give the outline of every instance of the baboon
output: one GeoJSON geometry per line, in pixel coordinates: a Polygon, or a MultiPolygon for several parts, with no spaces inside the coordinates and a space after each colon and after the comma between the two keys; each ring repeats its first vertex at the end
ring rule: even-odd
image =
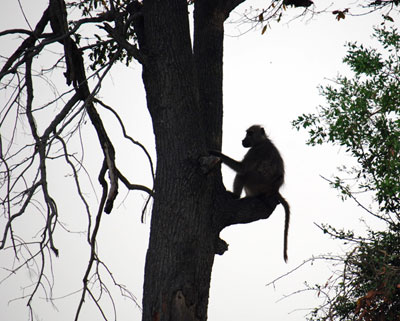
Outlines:
{"type": "Polygon", "coordinates": [[[288,232],[290,217],[290,208],[288,203],[278,191],[284,182],[284,162],[278,150],[265,133],[264,128],[258,125],[253,125],[246,131],[246,135],[242,142],[243,147],[250,148],[241,162],[234,160],[218,151],[210,151],[211,154],[220,158],[222,162],[232,169],[237,173],[233,185],[233,194],[236,198],[240,198],[243,188],[244,188],[247,197],[256,197],[261,196],[265,197],[272,196],[277,196],[285,211],[284,246],[284,259],[287,263],[288,232]]]}

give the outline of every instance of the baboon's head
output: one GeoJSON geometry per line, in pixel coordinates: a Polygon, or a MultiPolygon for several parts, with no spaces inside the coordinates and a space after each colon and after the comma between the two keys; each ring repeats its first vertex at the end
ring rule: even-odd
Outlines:
{"type": "Polygon", "coordinates": [[[256,146],[261,143],[265,142],[268,138],[263,127],[259,125],[254,125],[247,129],[246,133],[246,137],[243,139],[242,144],[245,147],[251,147],[256,146]]]}

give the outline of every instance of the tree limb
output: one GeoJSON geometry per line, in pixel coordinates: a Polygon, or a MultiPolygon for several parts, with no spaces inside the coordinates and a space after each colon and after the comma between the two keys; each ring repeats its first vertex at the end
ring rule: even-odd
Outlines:
{"type": "Polygon", "coordinates": [[[118,178],[120,179],[129,190],[139,190],[143,191],[147,193],[151,196],[154,197],[154,191],[145,186],[136,184],[131,184],[128,180],[128,179],[124,177],[118,169],[117,170],[118,178]]]}
{"type": "MultiPolygon", "coordinates": [[[[236,199],[231,192],[227,192],[222,184],[221,186],[215,204],[216,214],[214,222],[218,231],[220,231],[228,226],[236,224],[245,224],[257,221],[261,219],[267,219],[272,213],[280,202],[278,195],[267,197],[262,196],[254,197],[245,197],[240,199],[236,199]]],[[[219,158],[214,156],[204,156],[199,158],[199,165],[202,172],[206,175],[213,170],[216,170],[216,166],[220,164],[219,158]]]]}
{"type": "Polygon", "coordinates": [[[145,154],[148,160],[150,167],[152,177],[153,181],[153,185],[154,185],[155,175],[154,170],[154,166],[150,155],[145,146],[138,141],[135,140],[127,134],[125,127],[118,113],[112,108],[100,100],[96,98],[95,97],[94,102],[98,103],[103,107],[112,113],[117,119],[119,123],[123,133],[124,137],[133,143],[141,148],[145,154]]]}
{"type": "Polygon", "coordinates": [[[119,34],[117,30],[113,28],[108,24],[104,22],[104,25],[99,27],[107,31],[114,40],[140,63],[143,64],[146,62],[145,56],[142,53],[136,46],[129,43],[126,39],[124,35],[119,34]]]}
{"type": "Polygon", "coordinates": [[[3,36],[11,34],[25,34],[29,36],[32,36],[34,33],[32,31],[24,29],[8,29],[10,30],[1,31],[0,33],[0,37],[3,36]]]}
{"type": "Polygon", "coordinates": [[[55,131],[57,125],[61,123],[65,118],[71,110],[75,104],[79,101],[79,94],[75,93],[71,98],[65,105],[63,109],[57,115],[46,129],[43,134],[41,138],[45,140],[48,139],[51,132],[55,131]]]}
{"type": "Polygon", "coordinates": [[[10,68],[17,59],[21,57],[24,51],[32,47],[37,40],[39,35],[42,33],[49,20],[49,13],[50,11],[48,7],[44,12],[41,18],[35,28],[32,34],[26,39],[22,43],[19,47],[14,53],[7,61],[4,65],[0,72],[0,81],[6,74],[11,73],[13,69],[10,70],[10,68]]]}
{"type": "MultiPolygon", "coordinates": [[[[98,179],[103,189],[101,200],[99,205],[94,228],[91,236],[89,236],[89,242],[91,250],[90,257],[86,271],[82,281],[83,281],[83,286],[81,298],[79,302],[75,317],[75,321],[79,320],[79,316],[85,300],[86,293],[90,292],[89,287],[89,276],[92,269],[94,263],[98,260],[97,256],[96,247],[96,240],[97,234],[99,230],[102,216],[103,209],[106,203],[108,192],[108,185],[104,177],[107,171],[107,164],[105,160],[98,176],[98,179]]],[[[88,233],[90,235],[90,225],[88,233]]]]}
{"type": "Polygon", "coordinates": [[[245,224],[268,218],[272,214],[279,202],[278,196],[264,197],[246,197],[239,199],[234,199],[230,193],[225,192],[220,196],[222,196],[217,206],[217,213],[216,222],[219,230],[221,230],[228,226],[238,224],[245,224]]]}

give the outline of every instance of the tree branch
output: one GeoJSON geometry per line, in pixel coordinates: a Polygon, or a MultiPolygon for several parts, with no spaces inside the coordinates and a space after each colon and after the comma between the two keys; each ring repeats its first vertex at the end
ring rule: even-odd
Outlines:
{"type": "MultiPolygon", "coordinates": [[[[214,219],[214,223],[218,231],[220,231],[228,226],[236,224],[245,224],[257,221],[261,219],[267,219],[272,213],[280,202],[278,195],[267,197],[262,196],[254,197],[245,197],[237,200],[231,192],[227,192],[221,183],[219,190],[219,194],[216,198],[215,207],[217,213],[214,219]]],[[[202,172],[206,175],[211,171],[216,170],[216,166],[220,163],[218,157],[212,156],[199,157],[199,165],[202,172]]]]}
{"type": "Polygon", "coordinates": [[[48,7],[44,12],[41,18],[35,28],[32,34],[26,39],[22,43],[19,47],[14,53],[7,61],[4,65],[0,72],[0,80],[7,74],[13,72],[11,71],[15,69],[9,69],[17,59],[22,56],[25,50],[33,46],[37,40],[39,35],[43,33],[43,31],[49,20],[49,13],[50,11],[48,7]]]}
{"type": "Polygon", "coordinates": [[[139,190],[143,191],[147,193],[151,196],[154,197],[154,191],[145,186],[136,184],[131,184],[128,180],[128,179],[124,177],[118,169],[117,170],[118,178],[120,179],[129,190],[139,190]]]}
{"type": "Polygon", "coordinates": [[[145,154],[148,160],[150,167],[152,177],[153,181],[153,185],[154,185],[155,175],[154,170],[154,166],[150,155],[145,146],[138,141],[135,140],[127,134],[124,124],[121,119],[118,113],[112,108],[100,100],[95,98],[94,102],[98,103],[103,107],[111,112],[117,119],[119,123],[123,133],[124,137],[133,143],[141,148],[145,154]]]}
{"type": "Polygon", "coordinates": [[[66,117],[73,107],[79,100],[79,94],[75,93],[71,98],[65,105],[63,109],[56,116],[50,124],[43,133],[42,138],[44,140],[48,139],[51,132],[55,131],[57,125],[61,123],[66,117]]]}
{"type": "Polygon", "coordinates": [[[0,32],[0,37],[3,36],[11,34],[25,34],[29,36],[32,36],[34,33],[32,31],[24,29],[8,29],[10,30],[5,30],[0,32]]]}
{"type": "MultiPolygon", "coordinates": [[[[115,162],[115,151],[112,143],[103,124],[102,120],[93,103],[93,99],[95,91],[91,94],[87,81],[83,58],[74,40],[68,35],[66,10],[64,1],[50,0],[50,7],[51,12],[50,17],[51,26],[55,35],[66,36],[63,41],[67,71],[65,75],[67,79],[67,84],[72,84],[79,95],[80,99],[84,101],[90,119],[96,131],[104,156],[104,160],[107,165],[111,186],[108,192],[107,200],[103,210],[107,213],[111,213],[114,201],[118,192],[118,177],[115,162]]],[[[111,61],[110,66],[112,65],[113,61],[111,61]]]]}
{"type": "Polygon", "coordinates": [[[140,63],[143,64],[146,62],[145,57],[142,53],[136,46],[129,43],[126,39],[124,35],[119,34],[117,30],[113,28],[108,24],[104,22],[104,26],[100,26],[100,29],[101,28],[108,32],[113,39],[133,57],[140,63]]]}
{"type": "MultiPolygon", "coordinates": [[[[108,185],[104,177],[107,171],[107,165],[106,161],[104,161],[98,177],[99,182],[103,189],[101,200],[99,205],[94,228],[91,236],[89,236],[89,242],[91,250],[90,257],[87,268],[85,274],[83,278],[83,286],[81,298],[79,302],[75,317],[75,321],[79,320],[79,316],[85,300],[86,293],[89,292],[90,294],[89,285],[89,276],[92,269],[94,263],[98,260],[97,256],[96,247],[96,240],[97,234],[99,230],[102,216],[103,209],[106,203],[108,192],[108,185]]],[[[90,225],[88,229],[89,229],[88,234],[90,234],[90,225]]]]}
{"type": "Polygon", "coordinates": [[[268,218],[272,214],[279,202],[278,196],[264,197],[247,197],[239,199],[234,199],[231,193],[224,192],[217,205],[217,212],[216,223],[219,230],[221,230],[228,226],[236,224],[245,224],[268,218]]]}

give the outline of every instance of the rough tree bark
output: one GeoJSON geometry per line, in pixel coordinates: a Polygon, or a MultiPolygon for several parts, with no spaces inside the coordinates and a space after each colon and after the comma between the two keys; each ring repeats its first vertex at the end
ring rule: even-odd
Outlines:
{"type": "Polygon", "coordinates": [[[211,272],[219,233],[224,227],[231,224],[251,222],[269,216],[277,204],[277,199],[262,200],[254,199],[232,200],[223,187],[220,170],[206,175],[201,172],[198,160],[210,149],[221,149],[222,133],[222,76],[223,24],[229,13],[240,1],[221,0],[217,1],[201,0],[194,2],[194,45],[192,50],[189,28],[187,4],[185,0],[159,1],[145,1],[143,6],[146,61],[143,66],[143,78],[147,95],[148,108],[151,114],[156,141],[157,163],[154,203],[151,224],[150,241],[146,260],[143,302],[143,321],[173,320],[179,321],[206,320],[211,272]]]}

